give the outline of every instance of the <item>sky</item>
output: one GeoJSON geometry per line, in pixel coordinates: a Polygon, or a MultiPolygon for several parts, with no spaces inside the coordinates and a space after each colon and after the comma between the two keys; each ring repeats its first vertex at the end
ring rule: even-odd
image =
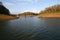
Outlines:
{"type": "Polygon", "coordinates": [[[43,10],[48,7],[53,5],[60,4],[60,0],[0,0],[1,1],[2,1],[4,6],[10,10],[11,14],[19,14],[20,13],[29,11],[30,12],[36,12],[37,13],[43,10]]]}

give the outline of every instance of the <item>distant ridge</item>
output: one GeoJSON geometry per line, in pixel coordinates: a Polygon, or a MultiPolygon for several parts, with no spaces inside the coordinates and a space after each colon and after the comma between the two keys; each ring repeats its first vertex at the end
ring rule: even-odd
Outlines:
{"type": "Polygon", "coordinates": [[[38,14],[31,12],[24,12],[18,15],[21,16],[34,16],[38,15],[38,14]]]}

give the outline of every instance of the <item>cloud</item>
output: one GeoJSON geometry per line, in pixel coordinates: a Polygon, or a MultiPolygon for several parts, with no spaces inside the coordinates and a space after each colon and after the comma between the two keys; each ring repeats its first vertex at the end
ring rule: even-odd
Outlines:
{"type": "Polygon", "coordinates": [[[22,5],[31,4],[38,2],[38,0],[9,0],[11,1],[8,0],[4,1],[6,0],[1,0],[5,3],[3,4],[10,5],[20,5],[18,4],[22,5]]]}
{"type": "Polygon", "coordinates": [[[33,2],[31,1],[37,2],[39,0],[16,0],[18,1],[22,1],[33,2]]]}
{"type": "Polygon", "coordinates": [[[3,4],[10,5],[16,5],[14,3],[6,2],[3,4]]]}
{"type": "Polygon", "coordinates": [[[38,0],[16,0],[22,3],[34,3],[40,1],[38,0]]]}
{"type": "Polygon", "coordinates": [[[33,4],[39,1],[37,0],[15,0],[14,4],[15,2],[17,6],[18,5],[26,5],[33,4]]]}

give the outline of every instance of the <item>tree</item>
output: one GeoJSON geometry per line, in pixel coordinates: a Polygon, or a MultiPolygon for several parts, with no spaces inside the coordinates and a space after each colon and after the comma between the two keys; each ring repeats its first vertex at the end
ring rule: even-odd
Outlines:
{"type": "Polygon", "coordinates": [[[10,13],[8,9],[2,5],[1,1],[0,3],[0,14],[3,14],[10,15],[10,13]]]}

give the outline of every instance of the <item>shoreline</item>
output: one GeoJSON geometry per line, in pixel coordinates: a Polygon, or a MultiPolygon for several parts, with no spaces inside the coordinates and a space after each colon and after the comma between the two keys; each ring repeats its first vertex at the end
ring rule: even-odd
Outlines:
{"type": "Polygon", "coordinates": [[[37,17],[42,18],[60,18],[60,13],[43,13],[45,14],[41,14],[37,15],[37,17]]]}
{"type": "Polygon", "coordinates": [[[0,14],[0,21],[11,20],[17,19],[17,17],[13,16],[6,15],[2,14],[0,14]]]}

